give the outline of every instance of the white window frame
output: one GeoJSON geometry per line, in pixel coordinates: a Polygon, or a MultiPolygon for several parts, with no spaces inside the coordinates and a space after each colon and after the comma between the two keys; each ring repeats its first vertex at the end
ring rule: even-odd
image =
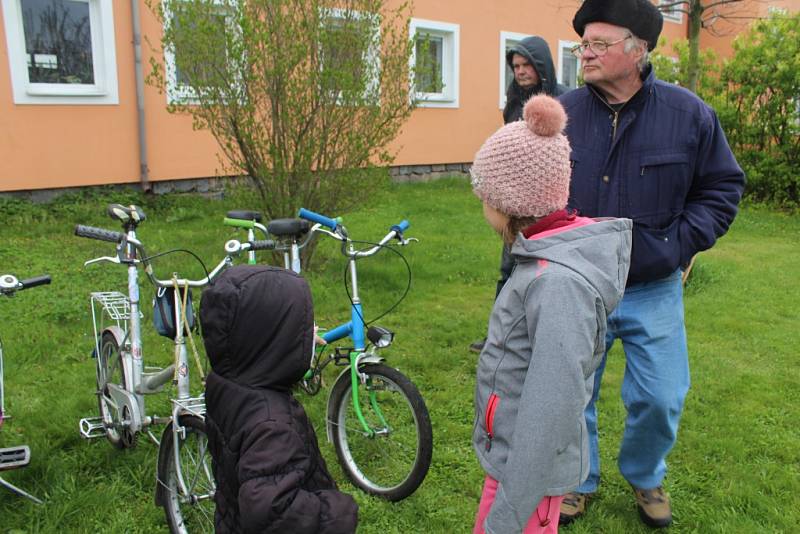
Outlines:
{"type": "MultiPolygon", "coordinates": [[[[664,20],[670,22],[679,24],[683,23],[683,11],[662,11],[661,12],[664,20]]],[[[678,0],[659,0],[658,6],[668,5],[673,3],[678,0]]],[[[682,6],[674,6],[673,9],[680,9],[682,6]]]]}
{"type": "MultiPolygon", "coordinates": [[[[164,48],[164,56],[167,88],[166,95],[168,104],[199,104],[199,99],[196,90],[189,85],[179,83],[177,77],[177,67],[175,55],[175,50],[171,47],[164,48]]],[[[215,0],[215,4],[219,5],[219,13],[225,16],[226,21],[226,31],[230,31],[234,29],[236,23],[232,19],[230,12],[225,9],[226,4],[224,0],[215,0]]],[[[171,4],[177,3],[188,0],[169,0],[163,2],[164,25],[172,20],[172,12],[170,8],[171,4]]]]}
{"type": "Polygon", "coordinates": [[[506,65],[506,48],[508,41],[518,42],[530,36],[530,34],[526,34],[514,32],[502,31],[500,32],[499,51],[499,109],[504,109],[506,104],[506,87],[505,83],[506,65]]]}
{"type": "MultiPolygon", "coordinates": [[[[460,53],[460,24],[414,18],[410,18],[409,33],[410,39],[415,40],[415,36],[419,33],[442,38],[442,93],[413,92],[417,107],[442,108],[458,108],[460,92],[459,83],[460,75],[459,71],[460,53]]],[[[416,44],[412,49],[412,55],[410,61],[411,73],[416,62],[416,44]]],[[[413,79],[411,82],[413,91],[413,79]]]]}
{"type": "Polygon", "coordinates": [[[115,105],[119,102],[112,0],[74,0],[87,3],[89,7],[91,34],[94,84],[74,84],[30,83],[29,78],[25,38],[21,5],[21,0],[2,0],[3,14],[9,59],[14,104],[77,105],[115,105]]]}
{"type": "Polygon", "coordinates": [[[576,69],[576,81],[580,78],[581,62],[580,58],[573,55],[571,51],[572,48],[580,44],[579,42],[564,40],[558,40],[558,50],[557,81],[563,85],[566,85],[563,80],[563,62],[565,54],[565,50],[566,48],[566,53],[573,57],[576,57],[577,62],[576,69]]]}
{"type": "MultiPolygon", "coordinates": [[[[375,29],[372,41],[366,52],[364,59],[363,57],[365,68],[372,70],[363,94],[366,99],[370,95],[375,95],[377,99],[379,97],[381,64],[380,57],[380,44],[381,40],[380,25],[380,17],[376,14],[363,13],[359,11],[340,8],[320,8],[320,23],[324,25],[327,20],[334,19],[343,19],[352,18],[357,20],[368,19],[375,29]]],[[[342,100],[341,90],[337,96],[338,101],[342,100]]],[[[321,64],[319,68],[325,68],[321,64]]]]}

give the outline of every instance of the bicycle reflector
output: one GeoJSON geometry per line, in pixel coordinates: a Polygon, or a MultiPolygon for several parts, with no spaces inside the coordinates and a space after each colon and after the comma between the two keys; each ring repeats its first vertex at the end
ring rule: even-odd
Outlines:
{"type": "Polygon", "coordinates": [[[369,326],[367,333],[367,337],[377,348],[384,348],[389,346],[393,342],[394,333],[389,330],[379,326],[369,326]]]}

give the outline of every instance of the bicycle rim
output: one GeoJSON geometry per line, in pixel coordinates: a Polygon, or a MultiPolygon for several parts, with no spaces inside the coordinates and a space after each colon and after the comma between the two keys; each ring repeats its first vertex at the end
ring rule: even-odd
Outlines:
{"type": "Polygon", "coordinates": [[[185,429],[185,437],[177,441],[180,464],[180,473],[175,462],[174,442],[172,428],[168,427],[162,442],[164,450],[160,451],[159,472],[159,483],[163,485],[165,499],[163,503],[168,524],[171,532],[183,534],[214,533],[214,519],[215,505],[213,500],[215,485],[211,467],[211,457],[207,441],[204,422],[199,417],[185,416],[179,421],[185,429]],[[180,477],[183,481],[186,491],[181,490],[180,477]]]}
{"type": "Polygon", "coordinates": [[[369,365],[362,370],[368,375],[366,384],[358,383],[361,412],[373,433],[367,433],[358,418],[353,405],[350,380],[340,382],[333,420],[336,452],[346,473],[356,486],[369,493],[393,500],[399,500],[411,494],[424,479],[430,463],[432,444],[429,416],[419,393],[410,381],[398,371],[382,365],[369,365]]]}

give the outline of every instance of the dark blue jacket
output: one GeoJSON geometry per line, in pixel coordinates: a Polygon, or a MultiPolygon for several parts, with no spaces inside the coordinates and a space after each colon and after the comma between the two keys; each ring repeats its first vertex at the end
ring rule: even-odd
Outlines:
{"type": "Polygon", "coordinates": [[[650,67],[641,88],[617,114],[592,86],[584,86],[559,97],[569,116],[566,132],[572,148],[572,176],[569,206],[590,217],[610,216],[633,219],[632,256],[628,284],[659,279],[686,265],[697,252],[710,248],[727,230],[735,216],[745,183],[744,175],[733,155],[714,111],[690,91],[656,79],[650,67]]]}

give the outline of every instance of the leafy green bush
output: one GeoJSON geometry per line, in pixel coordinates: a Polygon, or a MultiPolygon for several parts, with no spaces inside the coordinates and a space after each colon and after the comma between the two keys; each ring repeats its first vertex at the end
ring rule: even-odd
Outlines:
{"type": "Polygon", "coordinates": [[[800,12],[790,16],[776,14],[765,20],[756,22],[748,33],[742,34],[734,43],[735,56],[724,64],[721,74],[725,89],[715,102],[728,139],[748,177],[747,198],[757,202],[765,202],[787,208],[797,208],[800,204],[800,12]]]}

